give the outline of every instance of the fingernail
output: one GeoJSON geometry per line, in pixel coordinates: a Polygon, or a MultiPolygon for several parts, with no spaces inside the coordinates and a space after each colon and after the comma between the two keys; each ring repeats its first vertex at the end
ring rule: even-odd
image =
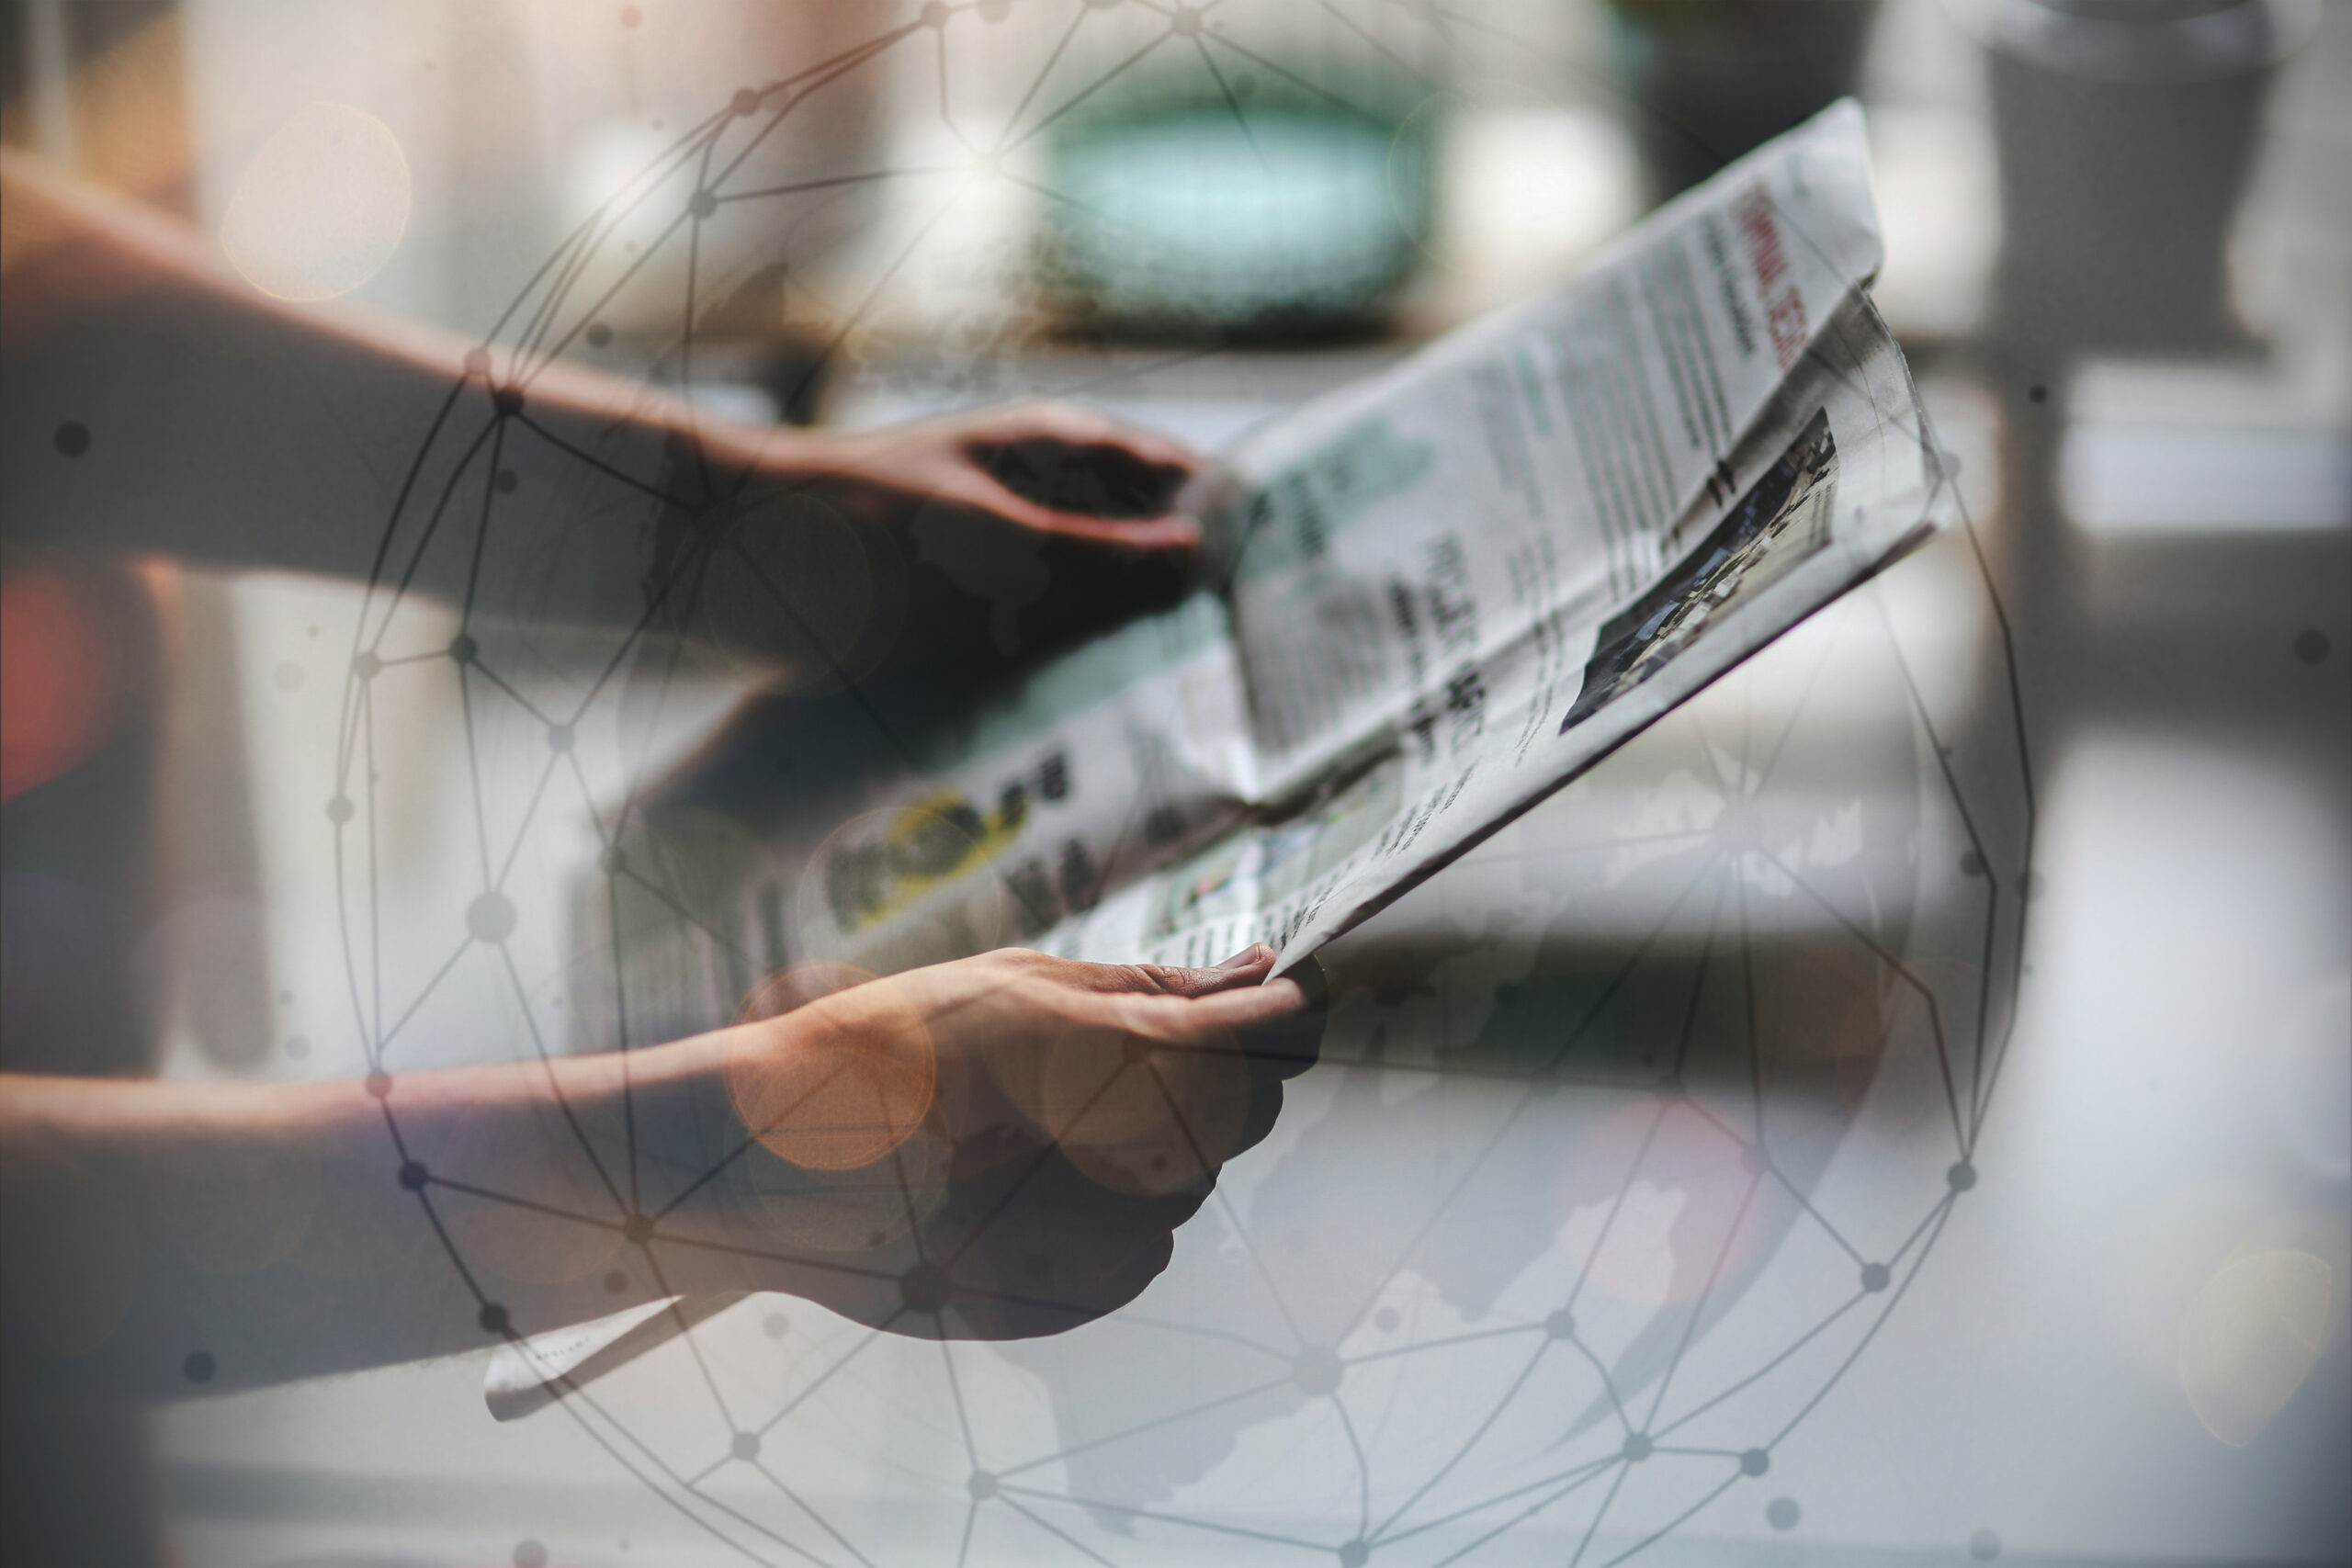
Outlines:
{"type": "Polygon", "coordinates": [[[1219,971],[1233,971],[1252,967],[1263,963],[1272,954],[1263,943],[1254,943],[1215,966],[1219,971]]]}

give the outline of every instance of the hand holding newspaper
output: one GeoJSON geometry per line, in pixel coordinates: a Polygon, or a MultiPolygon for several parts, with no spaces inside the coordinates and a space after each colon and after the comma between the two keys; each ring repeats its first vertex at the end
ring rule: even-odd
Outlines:
{"type": "MultiPolygon", "coordinates": [[[[1941,492],[1939,469],[1900,353],[1864,292],[1881,260],[1860,109],[1847,102],[1781,139],[1656,214],[1560,292],[1476,323],[1372,379],[1312,403],[1247,437],[1193,501],[1222,544],[1220,587],[1049,663],[935,742],[926,768],[861,784],[862,816],[786,826],[729,894],[722,927],[745,932],[753,969],[823,958],[886,973],[1012,942],[1090,960],[1204,964],[1262,940],[1289,969],[1501,827],[1923,535],[1941,492]]],[[[678,968],[628,930],[613,933],[633,999],[673,990],[678,968]]],[[[691,1028],[725,1020],[749,987],[718,963],[693,966],[707,993],[675,998],[691,1028]]]]}
{"type": "MultiPolygon", "coordinates": [[[[1657,212],[1559,292],[1484,320],[1392,367],[1259,429],[1191,499],[1221,547],[1216,587],[1049,663],[932,742],[923,766],[842,764],[829,807],[772,832],[762,858],[699,878],[719,906],[690,923],[663,909],[634,921],[601,891],[581,904],[610,990],[582,996],[574,1021],[590,1040],[668,1038],[727,1022],[763,971],[819,959],[884,974],[1014,942],[1087,960],[1206,965],[1260,941],[1294,969],[1927,535],[1949,491],[1900,352],[1865,292],[1881,259],[1860,110],[1847,101],[1778,140],[1657,212]]],[[[505,1351],[492,1381],[509,1404],[580,1358],[522,1346],[505,1351]]]]}

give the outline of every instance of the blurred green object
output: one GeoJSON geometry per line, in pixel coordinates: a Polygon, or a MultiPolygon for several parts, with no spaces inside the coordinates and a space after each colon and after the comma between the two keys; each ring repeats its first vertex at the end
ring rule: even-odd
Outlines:
{"type": "Polygon", "coordinates": [[[1431,222],[1433,115],[1417,112],[1427,93],[1402,73],[1354,71],[1336,81],[1330,64],[1217,72],[1196,61],[1155,73],[1133,72],[1063,120],[1048,141],[1049,189],[1041,231],[1040,274],[1050,306],[1074,327],[1107,335],[1232,342],[1329,337],[1373,329],[1416,267],[1431,222]]]}

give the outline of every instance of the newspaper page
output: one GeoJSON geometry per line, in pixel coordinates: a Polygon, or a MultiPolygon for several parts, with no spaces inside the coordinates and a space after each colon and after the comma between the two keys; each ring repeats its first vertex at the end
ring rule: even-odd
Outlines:
{"type": "Polygon", "coordinates": [[[1290,967],[1461,853],[1886,560],[1928,526],[1941,500],[1940,474],[1900,354],[1865,293],[1880,257],[1860,111],[1849,101],[1777,141],[1656,214],[1564,290],[1475,325],[1374,378],[1272,423],[1227,456],[1204,509],[1228,546],[1221,586],[1048,664],[929,741],[921,758],[857,779],[848,811],[834,804],[726,859],[719,906],[696,946],[668,908],[583,900],[627,996],[584,998],[577,1021],[611,1020],[637,1040],[726,1021],[764,971],[821,958],[883,974],[1015,942],[1099,961],[1207,964],[1265,940],[1290,967]]]}
{"type": "Polygon", "coordinates": [[[1462,333],[1372,381],[1275,423],[1231,456],[1227,511],[1239,535],[1229,598],[1250,703],[1259,820],[1164,874],[1144,879],[1050,933],[1041,944],[1075,956],[1209,964],[1254,940],[1275,944],[1288,968],[1457,856],[1917,539],[1941,502],[1940,474],[1900,353],[1864,292],[1880,257],[1860,108],[1839,105],[1664,209],[1568,289],[1462,333]]]}

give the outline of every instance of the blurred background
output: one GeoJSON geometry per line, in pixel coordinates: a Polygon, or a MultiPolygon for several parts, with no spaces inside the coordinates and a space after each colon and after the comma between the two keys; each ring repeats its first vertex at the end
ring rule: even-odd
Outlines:
{"type": "MultiPolygon", "coordinates": [[[[739,1474],[675,1346],[611,1379],[613,1420],[660,1481],[634,1477],[559,1412],[500,1426],[481,1404],[485,1355],[172,1405],[97,1461],[139,1476],[188,1562],[337,1564],[1045,1561],[1873,1562],[2341,1562],[2352,1554],[2352,7],[2287,0],[1233,0],[1203,8],[1083,0],[883,6],[608,0],[6,0],[5,140],[185,218],[255,288],[489,333],[568,235],[600,220],[583,277],[612,290],[569,353],[743,419],[856,427],[1017,396],[1069,396],[1211,448],[1469,320],[1560,283],[1652,207],[1845,94],[1866,106],[1887,261],[1876,290],[1957,468],[1968,525],[1705,697],[1336,952],[1329,1055],[1133,1312],[1046,1345],[966,1353],[951,1402],[933,1347],[887,1348],[799,1303],[747,1303],[709,1324],[705,1352],[794,1438],[796,1500],[739,1474]],[[1724,1153],[1698,1133],[1638,1183],[1601,1158],[1667,1085],[1722,1086],[1658,1045],[1717,1010],[1724,887],[1688,906],[1724,860],[1630,852],[1665,818],[1732,840],[1714,741],[1762,716],[1792,738],[1753,796],[1813,853],[1837,910],[1741,908],[1751,988],[1788,1015],[1786,1201],[1769,1224],[1722,1213],[1724,1153]],[[1781,1401],[1693,1450],[1719,1466],[1774,1433],[1770,1474],[1607,1505],[1585,1491],[1491,1537],[1590,1434],[1592,1390],[1442,1355],[1458,1339],[1546,1323],[1547,1267],[1603,1254],[1626,1323],[1617,1375],[1657,1381],[1659,1325],[1702,1343],[1723,1388],[1781,1401]],[[807,97],[729,177],[774,198],[730,207],[692,264],[663,239],[684,193],[631,182],[742,88],[808,74],[807,97]],[[1898,959],[1955,1001],[1991,1079],[1957,1150],[1920,1130],[1926,1024],[1890,998],[1898,959]],[[1608,1005],[1604,1059],[1536,1100],[1522,1043],[1608,1005]],[[1248,1419],[1200,1416],[1305,1339],[1343,1354],[1248,1419]],[[1899,1302],[1815,1342],[1864,1258],[1900,1264],[1899,1302]],[[1683,1273],[1738,1238],[1737,1288],[1693,1302],[1683,1273]],[[1008,1503],[970,1479],[1035,1454],[1037,1495],[1008,1503]],[[1960,819],[1991,823],[2007,858],[1967,864],[1960,819]]],[[[5,852],[10,958],[104,950],[166,1077],[356,1077],[327,828],[356,585],[193,570],[175,574],[180,663],[120,789],[11,802],[5,852]]],[[[465,852],[435,832],[467,786],[456,694],[424,687],[379,709],[404,816],[384,907],[425,931],[463,887],[465,852]]],[[[566,994],[566,904],[592,836],[551,812],[517,839],[523,960],[545,1006],[566,994]]],[[[581,750],[591,793],[618,795],[687,752],[744,690],[715,661],[626,740],[581,750]]],[[[462,983],[432,998],[415,1065],[515,1049],[512,998],[462,983]]],[[[30,1038],[102,1037],[104,1020],[9,1017],[14,1067],[30,1038]]]]}

